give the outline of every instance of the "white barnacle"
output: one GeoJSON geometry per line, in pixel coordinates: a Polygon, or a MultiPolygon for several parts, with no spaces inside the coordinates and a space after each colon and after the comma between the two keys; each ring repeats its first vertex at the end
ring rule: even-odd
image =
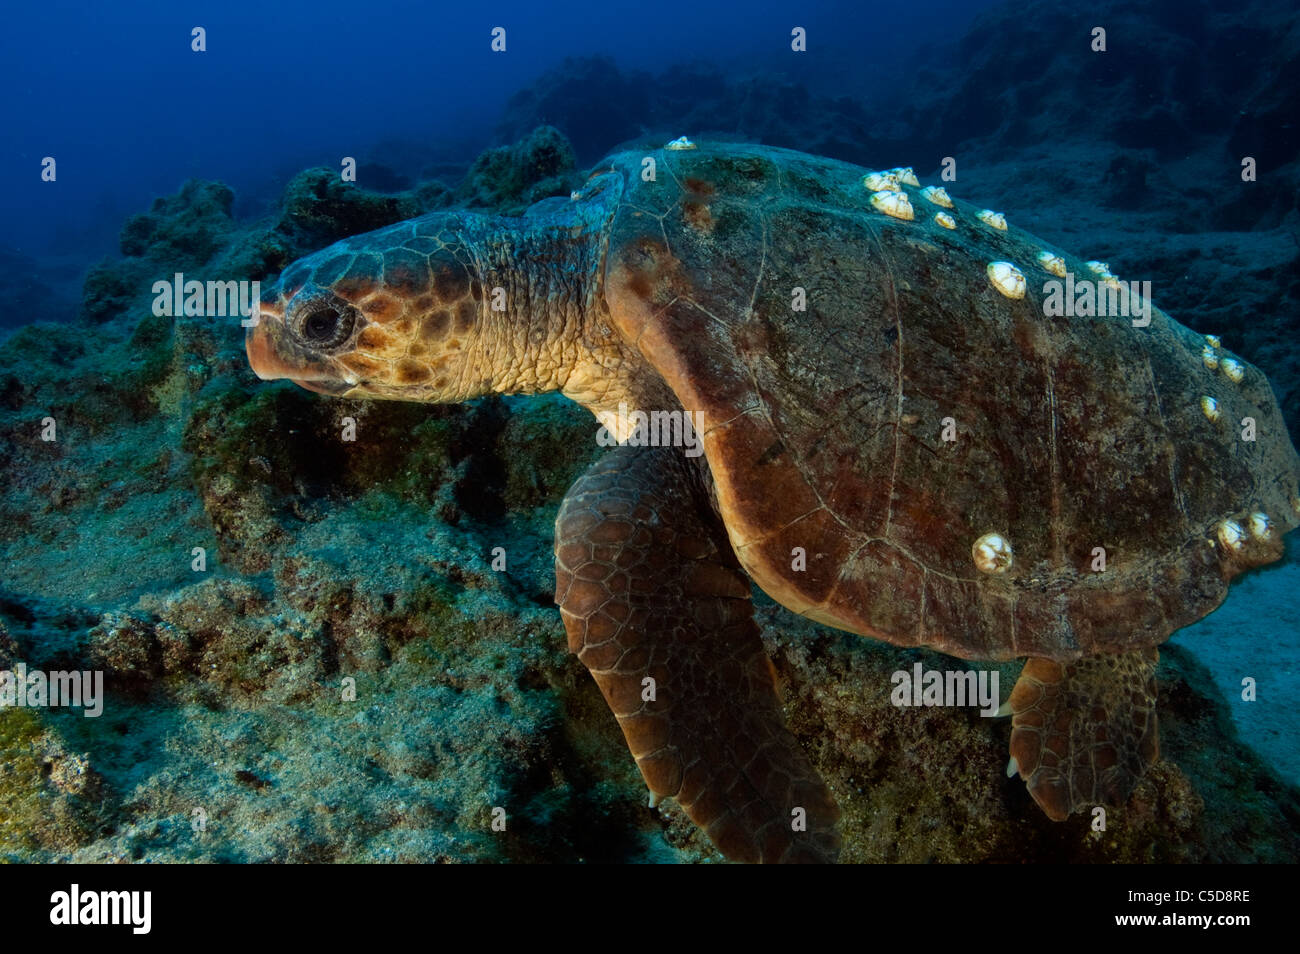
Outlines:
{"type": "Polygon", "coordinates": [[[581,199],[581,192],[575,190],[571,192],[570,197],[571,201],[576,201],[581,199]]]}
{"type": "Polygon", "coordinates": [[[949,214],[945,212],[938,212],[934,217],[934,221],[939,225],[944,228],[952,230],[956,229],[956,220],[949,214]]]}
{"type": "Polygon", "coordinates": [[[1270,538],[1272,534],[1272,529],[1269,517],[1264,513],[1259,511],[1249,514],[1248,524],[1250,535],[1255,538],[1261,540],[1266,540],[1270,538]]]}
{"type": "Polygon", "coordinates": [[[907,195],[903,192],[882,190],[873,193],[871,197],[871,204],[878,211],[895,218],[902,220],[911,221],[914,217],[913,208],[907,195]]]}
{"type": "Polygon", "coordinates": [[[695,144],[685,136],[682,136],[667,143],[665,147],[668,150],[678,151],[681,150],[688,150],[697,148],[695,144]]]}
{"type": "Polygon", "coordinates": [[[1218,336],[1206,334],[1204,338],[1207,344],[1214,349],[1219,349],[1221,346],[1221,341],[1218,336]]]}
{"type": "Polygon", "coordinates": [[[1217,400],[1210,396],[1202,396],[1201,401],[1201,408],[1204,415],[1210,422],[1217,422],[1220,418],[1221,414],[1217,400]]]}
{"type": "Polygon", "coordinates": [[[986,269],[990,282],[1004,296],[1013,299],[1020,299],[1024,297],[1026,290],[1026,280],[1022,272],[1014,265],[1008,262],[997,261],[989,263],[986,269]]]}
{"type": "Polygon", "coordinates": [[[1217,538],[1224,549],[1233,552],[1241,550],[1245,544],[1245,532],[1237,521],[1230,519],[1225,519],[1219,523],[1216,529],[1217,538]]]}
{"type": "Polygon", "coordinates": [[[977,218],[992,228],[1003,231],[1007,231],[1007,223],[1004,214],[987,209],[984,209],[977,214],[977,218]]]}
{"type": "Polygon", "coordinates": [[[1085,263],[1089,269],[1102,278],[1114,278],[1107,263],[1102,262],[1095,260],[1091,260],[1085,263]]]}
{"type": "Polygon", "coordinates": [[[1208,370],[1213,371],[1217,369],[1219,365],[1219,359],[1214,349],[1207,345],[1201,350],[1201,358],[1204,365],[1208,370]]]}
{"type": "Polygon", "coordinates": [[[1245,369],[1243,363],[1234,358],[1225,356],[1219,362],[1219,367],[1225,376],[1235,383],[1239,383],[1243,380],[1245,373],[1245,369]]]}
{"type": "Polygon", "coordinates": [[[935,205],[945,208],[953,208],[953,203],[949,195],[943,187],[927,186],[921,190],[921,195],[929,202],[935,205]]]}
{"type": "Polygon", "coordinates": [[[892,175],[900,182],[905,185],[916,186],[920,185],[912,167],[896,167],[887,171],[892,175]]]}
{"type": "Polygon", "coordinates": [[[1066,277],[1066,265],[1063,258],[1049,251],[1043,250],[1037,255],[1038,261],[1043,268],[1050,273],[1059,277],[1066,277]]]}
{"type": "Polygon", "coordinates": [[[1013,554],[1011,544],[1005,537],[997,533],[986,533],[977,539],[972,546],[972,554],[975,565],[980,571],[991,574],[1005,573],[1013,564],[1013,554]]]}
{"type": "Polygon", "coordinates": [[[865,188],[874,193],[882,191],[895,192],[900,191],[900,179],[892,172],[873,172],[863,177],[862,181],[865,188]]]}

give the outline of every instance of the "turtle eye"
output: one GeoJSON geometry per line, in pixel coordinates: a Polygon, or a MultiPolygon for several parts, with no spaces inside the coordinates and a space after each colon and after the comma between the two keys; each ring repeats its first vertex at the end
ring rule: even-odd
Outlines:
{"type": "Polygon", "coordinates": [[[345,343],[350,337],[355,324],[355,316],[352,311],[338,308],[332,303],[324,302],[313,305],[302,314],[297,325],[297,334],[305,343],[317,350],[328,351],[345,343]]]}
{"type": "Polygon", "coordinates": [[[321,310],[307,316],[303,324],[303,335],[307,340],[315,342],[324,342],[329,340],[334,336],[339,324],[339,316],[331,310],[321,310]]]}

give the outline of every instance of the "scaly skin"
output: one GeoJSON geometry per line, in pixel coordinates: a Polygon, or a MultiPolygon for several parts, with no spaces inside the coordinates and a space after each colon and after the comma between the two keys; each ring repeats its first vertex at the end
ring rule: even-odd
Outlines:
{"type": "Polygon", "coordinates": [[[453,404],[488,394],[531,394],[557,390],[596,413],[617,409],[620,401],[638,406],[664,393],[644,363],[611,331],[599,302],[609,205],[598,195],[561,215],[535,217],[521,230],[517,219],[462,213],[436,213],[343,241],[292,264],[261,300],[259,324],[248,331],[246,346],[253,369],[263,378],[288,377],[308,389],[339,396],[453,404]],[[340,340],[327,346],[303,337],[303,327],[315,314],[341,321],[340,340]]]}
{"type": "Polygon", "coordinates": [[[623,730],[630,749],[653,795],[673,797],[729,858],[756,862],[833,861],[839,852],[839,812],[827,788],[784,723],[772,672],[753,615],[749,584],[710,505],[697,468],[672,448],[621,446],[599,459],[572,487],[556,520],[556,594],[572,650],[591,672],[623,730]]]}

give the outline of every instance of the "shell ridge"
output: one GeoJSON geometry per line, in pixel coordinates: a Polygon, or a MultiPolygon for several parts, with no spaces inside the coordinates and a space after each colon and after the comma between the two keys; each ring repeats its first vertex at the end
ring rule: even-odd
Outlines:
{"type": "Polygon", "coordinates": [[[894,427],[894,446],[890,480],[886,497],[886,514],[882,534],[888,543],[889,530],[892,520],[893,501],[897,478],[897,471],[900,454],[900,432],[902,424],[903,389],[903,341],[904,337],[901,313],[899,308],[894,267],[877,230],[873,226],[871,216],[867,215],[863,221],[880,256],[888,282],[887,299],[894,317],[896,333],[895,347],[896,361],[896,391],[894,427]]]}
{"type": "MultiPolygon", "coordinates": [[[[684,199],[626,226],[627,232],[726,271],[722,277],[700,266],[657,292],[673,299],[638,345],[652,344],[677,361],[665,363],[686,400],[710,401],[706,384],[719,359],[709,343],[730,332],[740,338],[726,349],[730,389],[706,432],[706,462],[727,486],[744,564],[759,585],[790,597],[802,616],[831,625],[847,619],[898,645],[914,645],[930,634],[937,649],[967,658],[1006,658],[1006,652],[1064,659],[1160,638],[1221,600],[1218,574],[1234,568],[1211,561],[1203,528],[1192,526],[1216,500],[1199,495],[1196,469],[1213,454],[1190,444],[1207,438],[1182,411],[1183,389],[1202,386],[1180,361],[1191,334],[1159,310],[1140,344],[1147,382],[1131,380],[1135,331],[1114,322],[1101,330],[1097,354],[1112,353],[1130,368],[1089,375],[1088,329],[1075,322],[1023,322],[1036,296],[1009,308],[995,300],[989,329],[963,324],[963,269],[998,257],[1020,262],[1025,238],[1018,229],[949,233],[875,218],[861,190],[847,187],[851,169],[780,160],[784,152],[754,149],[773,164],[727,191],[731,178],[751,169],[718,162],[707,145],[697,152],[667,155],[668,179],[653,193],[654,205],[703,169],[718,170],[717,188],[733,214],[716,236],[691,231],[677,220],[684,199]],[[978,351],[997,343],[1020,350],[1019,393],[996,374],[985,386],[1013,401],[1014,426],[982,436],[1003,441],[930,467],[941,452],[916,428],[912,412],[952,399],[950,379],[931,380],[932,367],[982,372],[961,342],[978,351]],[[1005,471],[1023,477],[1034,499],[1018,510],[1036,525],[1015,538],[1024,555],[1019,572],[998,582],[952,556],[962,533],[996,528],[998,485],[978,486],[1005,471]],[[1145,501],[1171,536],[1148,542],[1138,522],[1088,510],[1088,493],[1126,495],[1124,472],[1102,478],[1087,470],[1101,425],[1124,412],[1129,423],[1117,452],[1150,498],[1112,497],[1127,518],[1145,501]],[[782,536],[808,537],[814,526],[835,544],[822,556],[815,585],[801,586],[786,564],[782,536]],[[788,316],[778,292],[789,275],[791,284],[826,283],[820,316],[788,316]],[[1074,550],[1094,540],[1125,551],[1100,578],[1087,572],[1074,550]],[[765,456],[784,492],[770,499],[732,449],[765,456]],[[868,387],[852,358],[856,334],[870,338],[873,366],[868,387]],[[808,236],[833,225],[836,258],[808,246],[808,236]],[[834,465],[833,448],[846,439],[861,449],[855,467],[834,465]],[[785,350],[764,351],[770,340],[797,354],[794,370],[780,367],[785,350]],[[945,351],[934,359],[927,349],[932,332],[945,351]],[[1179,535],[1196,542],[1169,553],[1179,535]],[[939,512],[926,500],[958,501],[939,512]],[[889,609],[905,595],[910,609],[889,609]]],[[[1247,465],[1269,462],[1259,446],[1235,447],[1238,492],[1256,486],[1254,507],[1272,512],[1282,494],[1288,507],[1274,518],[1281,529],[1300,508],[1285,464],[1266,474],[1247,465]]],[[[1225,421],[1234,400],[1243,414],[1266,399],[1248,390],[1223,394],[1225,421]]],[[[645,191],[632,164],[625,167],[628,190],[645,191]]],[[[954,200],[953,207],[964,220],[969,204],[954,200]]]]}
{"type": "Polygon", "coordinates": [[[1049,417],[1049,428],[1051,504],[1052,512],[1049,524],[1052,558],[1058,567],[1064,563],[1064,554],[1061,527],[1061,488],[1058,443],[1058,410],[1055,389],[1055,348],[1045,363],[1045,388],[1049,417]]]}
{"type": "Polygon", "coordinates": [[[754,317],[754,307],[762,281],[767,258],[770,232],[768,218],[761,210],[757,212],[761,228],[762,241],[759,265],[750,298],[745,317],[747,321],[754,317]]]}
{"type": "Polygon", "coordinates": [[[1161,402],[1158,384],[1155,376],[1147,337],[1142,335],[1141,342],[1148,382],[1151,388],[1154,404],[1169,454],[1169,475],[1174,498],[1179,511],[1183,519],[1183,529],[1185,537],[1191,534],[1191,520],[1187,509],[1178,474],[1177,450],[1173,443],[1161,402]]]}

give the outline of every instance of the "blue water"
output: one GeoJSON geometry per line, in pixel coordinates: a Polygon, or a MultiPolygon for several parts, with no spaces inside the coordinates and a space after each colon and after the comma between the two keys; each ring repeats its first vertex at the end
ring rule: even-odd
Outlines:
{"type": "MultiPolygon", "coordinates": [[[[898,18],[897,4],[814,1],[802,4],[669,2],[634,8],[589,2],[459,4],[396,0],[369,2],[182,2],[142,0],[110,4],[57,2],[10,6],[0,38],[0,88],[5,90],[0,243],[29,254],[111,254],[123,218],[192,177],[219,179],[235,188],[243,210],[254,211],[294,171],[351,156],[401,164],[401,151],[383,146],[410,142],[469,158],[489,142],[507,97],[570,55],[611,54],[621,69],[657,71],[674,62],[695,60],[751,71],[784,71],[800,81],[833,87],[844,62],[894,63],[931,36],[923,29],[890,30],[886,43],[874,21],[898,18]],[[788,39],[793,24],[808,29],[810,56],[792,56],[788,39]],[[57,159],[57,183],[40,182],[41,160],[48,155],[57,159]],[[191,51],[191,28],[206,28],[206,53],[191,51]],[[491,51],[491,30],[506,28],[506,52],[491,51]]],[[[908,18],[956,29],[987,4],[976,0],[922,0],[908,5],[908,18]]]]}

